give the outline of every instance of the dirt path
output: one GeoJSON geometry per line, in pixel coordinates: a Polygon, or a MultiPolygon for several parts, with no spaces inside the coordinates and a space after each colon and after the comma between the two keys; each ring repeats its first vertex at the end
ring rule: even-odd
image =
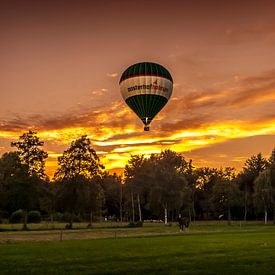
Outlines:
{"type": "Polygon", "coordinates": [[[72,240],[93,239],[112,238],[133,237],[150,236],[167,235],[178,234],[180,231],[170,228],[162,228],[162,230],[156,230],[156,228],[151,228],[153,229],[149,231],[147,227],[145,231],[143,228],[121,228],[115,229],[91,229],[69,230],[62,230],[28,231],[2,232],[0,232],[0,244],[7,243],[32,242],[56,241],[65,240],[72,240]]]}

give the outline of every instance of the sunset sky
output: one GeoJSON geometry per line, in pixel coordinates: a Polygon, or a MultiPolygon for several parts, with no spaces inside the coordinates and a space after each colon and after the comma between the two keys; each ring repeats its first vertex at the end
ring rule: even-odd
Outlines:
{"type": "Polygon", "coordinates": [[[183,154],[188,159],[192,159],[195,166],[207,166],[216,167],[233,166],[240,169],[248,157],[259,152],[268,157],[275,144],[275,1],[260,0],[256,1],[175,1],[144,1],[109,0],[93,1],[54,1],[0,0],[0,154],[12,150],[9,144],[29,129],[35,130],[45,142],[44,148],[49,154],[47,161],[47,172],[50,176],[56,168],[57,158],[70,144],[72,140],[84,134],[88,135],[106,168],[113,171],[123,168],[131,154],[145,154],[158,153],[162,150],[168,148],[183,154]],[[169,70],[174,80],[174,90],[169,102],[153,121],[150,132],[144,132],[142,123],[123,101],[119,89],[119,79],[124,70],[132,64],[143,61],[149,61],[161,64],[169,70]]]}

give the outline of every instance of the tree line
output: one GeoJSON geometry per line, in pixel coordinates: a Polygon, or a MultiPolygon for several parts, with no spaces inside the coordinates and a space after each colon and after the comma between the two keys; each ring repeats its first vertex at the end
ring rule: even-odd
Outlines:
{"type": "Polygon", "coordinates": [[[16,150],[2,154],[0,161],[0,221],[23,222],[25,230],[28,222],[38,221],[43,217],[49,221],[63,221],[67,223],[67,228],[73,228],[73,221],[87,221],[90,227],[94,221],[108,220],[127,221],[134,223],[141,223],[145,220],[151,220],[162,221],[166,223],[177,220],[179,214],[189,217],[191,221],[214,219],[227,219],[229,224],[232,219],[244,220],[261,219],[266,223],[268,219],[273,219],[275,224],[275,148],[268,159],[264,158],[261,153],[252,156],[245,161],[243,169],[237,173],[235,169],[231,167],[222,168],[198,167],[193,166],[192,160],[186,160],[183,155],[171,150],[165,150],[158,154],[152,154],[148,157],[141,155],[132,155],[125,167],[123,176],[108,173],[101,162],[88,137],[84,135],[78,139],[74,140],[58,159],[58,165],[52,180],[45,174],[45,161],[48,155],[43,149],[44,142],[39,139],[36,132],[28,131],[19,137],[18,141],[10,143],[16,150]]]}

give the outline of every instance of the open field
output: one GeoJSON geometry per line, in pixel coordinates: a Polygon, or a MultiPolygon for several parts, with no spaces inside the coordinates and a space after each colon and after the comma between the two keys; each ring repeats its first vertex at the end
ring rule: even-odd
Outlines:
{"type": "MultiPolygon", "coordinates": [[[[179,232],[177,226],[166,227],[161,224],[147,224],[142,228],[118,228],[116,238],[113,234],[115,228],[97,228],[89,230],[71,230],[75,232],[64,233],[64,240],[67,233],[71,240],[73,235],[80,240],[57,241],[47,242],[42,237],[34,243],[28,243],[26,239],[24,243],[0,244],[0,266],[1,274],[11,274],[15,273],[24,274],[120,274],[126,273],[143,274],[147,273],[170,274],[184,273],[191,274],[275,274],[275,227],[254,224],[250,224],[240,227],[237,223],[232,226],[214,223],[198,223],[185,232],[179,232]],[[81,234],[88,234],[88,240],[81,240],[81,234]]],[[[49,234],[49,231],[35,231],[31,232],[22,232],[33,237],[37,234],[49,234]]],[[[10,234],[16,236],[21,232],[2,232],[1,234],[10,234]]]]}
{"type": "Polygon", "coordinates": [[[144,227],[130,228],[127,227],[128,223],[105,222],[99,223],[94,223],[92,229],[87,229],[87,223],[74,223],[74,230],[64,230],[66,223],[60,223],[48,224],[44,223],[28,225],[29,231],[21,231],[22,224],[0,224],[0,231],[3,230],[0,234],[0,243],[36,242],[47,241],[73,240],[90,239],[114,238],[133,237],[139,237],[158,236],[184,234],[218,233],[227,232],[252,232],[260,230],[273,230],[273,224],[271,223],[265,227],[261,222],[249,222],[245,223],[238,221],[232,222],[231,226],[227,226],[227,222],[223,221],[218,222],[214,221],[202,222],[196,222],[195,224],[191,224],[189,229],[184,232],[180,232],[177,223],[172,223],[171,226],[166,226],[162,223],[144,223],[144,227]]]}

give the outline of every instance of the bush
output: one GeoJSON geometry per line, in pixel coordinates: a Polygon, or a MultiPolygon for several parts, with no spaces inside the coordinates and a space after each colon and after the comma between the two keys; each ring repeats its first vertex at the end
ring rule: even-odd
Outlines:
{"type": "Polygon", "coordinates": [[[14,223],[12,224],[18,223],[22,223],[24,216],[24,211],[21,209],[18,210],[12,213],[9,219],[10,223],[14,223]]]}
{"type": "Polygon", "coordinates": [[[0,210],[0,219],[5,219],[9,217],[8,212],[3,210],[0,210]]]}
{"type": "Polygon", "coordinates": [[[54,222],[55,221],[61,222],[63,217],[63,214],[59,212],[55,213],[53,215],[54,222]]]}
{"type": "Polygon", "coordinates": [[[5,221],[8,217],[8,212],[6,211],[0,210],[0,224],[4,222],[4,219],[5,221]]]}
{"type": "MultiPolygon", "coordinates": [[[[71,213],[67,212],[63,212],[65,213],[59,213],[58,218],[59,221],[69,223],[71,220],[71,213]]],[[[82,222],[82,219],[77,215],[73,214],[73,222],[82,222]]]]}
{"type": "Polygon", "coordinates": [[[28,222],[31,223],[40,223],[41,221],[41,213],[38,211],[30,211],[28,214],[28,222]]]}
{"type": "Polygon", "coordinates": [[[143,226],[143,222],[141,221],[136,222],[134,223],[135,222],[130,222],[128,225],[128,227],[142,227],[143,226]]]}

